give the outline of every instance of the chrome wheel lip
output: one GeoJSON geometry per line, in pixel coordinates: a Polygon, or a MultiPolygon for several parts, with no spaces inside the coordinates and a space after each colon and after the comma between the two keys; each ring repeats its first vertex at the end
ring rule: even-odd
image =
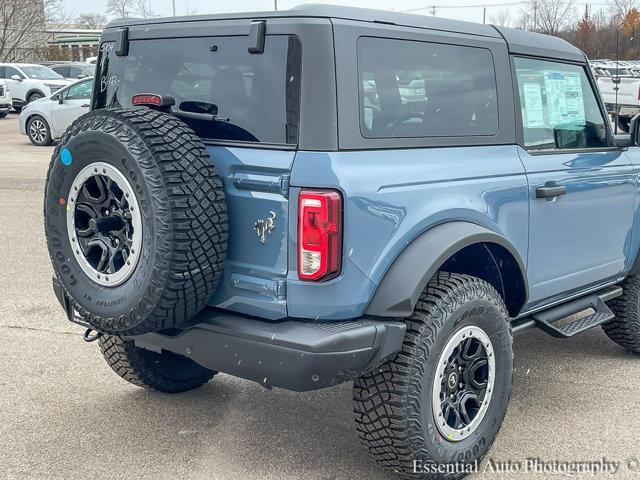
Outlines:
{"type": "Polygon", "coordinates": [[[31,138],[37,143],[41,143],[45,141],[47,133],[46,127],[43,121],[37,118],[30,122],[29,127],[29,133],[31,138]]]}
{"type": "Polygon", "coordinates": [[[439,358],[432,388],[432,411],[437,429],[444,438],[452,442],[459,442],[473,434],[477,429],[488,411],[495,384],[495,356],[492,342],[484,330],[476,326],[468,326],[457,331],[449,340],[445,346],[439,358]],[[441,401],[442,381],[449,363],[448,361],[457,346],[470,337],[479,340],[485,350],[488,361],[488,376],[486,392],[479,410],[471,422],[462,429],[455,429],[450,427],[443,418],[441,401]]]}
{"type": "Polygon", "coordinates": [[[84,273],[94,282],[106,287],[115,287],[124,283],[134,272],[141,254],[142,240],[142,219],[138,202],[134,190],[129,182],[120,171],[110,164],[103,162],[94,162],[83,168],[76,176],[71,186],[67,201],[66,219],[69,242],[75,257],[84,273]],[[115,273],[104,274],[93,268],[79,247],[76,237],[75,217],[77,196],[85,182],[96,174],[106,176],[116,183],[118,187],[127,197],[128,202],[131,207],[131,221],[133,228],[131,255],[127,258],[127,262],[115,273]]]}

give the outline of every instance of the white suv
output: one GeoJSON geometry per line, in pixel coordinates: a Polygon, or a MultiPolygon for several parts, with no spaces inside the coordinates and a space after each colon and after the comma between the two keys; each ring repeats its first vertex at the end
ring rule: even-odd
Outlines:
{"type": "Polygon", "coordinates": [[[0,79],[0,118],[6,117],[10,110],[12,105],[12,97],[6,81],[0,79]]]}
{"type": "Polygon", "coordinates": [[[36,99],[51,95],[61,88],[72,83],[46,66],[32,64],[0,63],[0,79],[4,79],[8,84],[13,100],[12,104],[15,110],[19,112],[24,105],[36,99]]]}

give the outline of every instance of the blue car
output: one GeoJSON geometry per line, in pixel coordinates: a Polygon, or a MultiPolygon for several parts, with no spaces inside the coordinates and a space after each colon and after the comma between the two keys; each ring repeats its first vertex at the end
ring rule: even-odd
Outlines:
{"type": "Polygon", "coordinates": [[[90,111],[75,121],[62,136],[52,158],[45,191],[45,229],[54,272],[54,290],[69,319],[86,327],[85,341],[98,340],[105,359],[117,374],[133,384],[165,392],[183,392],[203,385],[220,372],[256,381],[265,387],[307,391],[352,381],[356,427],[364,446],[383,468],[413,478],[459,478],[488,453],[507,410],[513,375],[512,333],[536,327],[556,338],[568,338],[599,325],[620,346],[640,354],[640,217],[638,123],[634,118],[627,136],[614,136],[585,54],[562,39],[524,31],[422,16],[316,4],[285,11],[161,19],[127,19],[111,22],[102,35],[90,111]]]}

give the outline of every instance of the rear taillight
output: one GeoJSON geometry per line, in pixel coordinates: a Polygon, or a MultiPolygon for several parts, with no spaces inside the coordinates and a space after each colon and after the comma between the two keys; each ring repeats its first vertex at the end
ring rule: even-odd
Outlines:
{"type": "Polygon", "coordinates": [[[298,274],[300,279],[314,281],[327,280],[339,274],[341,266],[342,222],[342,205],[340,193],[333,191],[302,190],[299,196],[298,213],[298,274]]]}

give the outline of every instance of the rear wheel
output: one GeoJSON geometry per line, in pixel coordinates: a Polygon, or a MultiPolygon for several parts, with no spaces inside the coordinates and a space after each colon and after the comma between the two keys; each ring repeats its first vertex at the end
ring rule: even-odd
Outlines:
{"type": "Polygon", "coordinates": [[[418,301],[413,315],[406,320],[407,331],[402,349],[394,360],[363,376],[354,383],[354,409],[358,433],[365,448],[382,467],[410,478],[428,479],[465,477],[477,460],[482,459],[493,443],[506,412],[511,390],[513,370],[512,338],[508,314],[501,298],[492,286],[482,280],[467,275],[438,273],[429,283],[418,301]]]}
{"type": "Polygon", "coordinates": [[[632,352],[636,353],[640,353],[640,275],[631,275],[622,283],[623,295],[609,302],[608,304],[615,315],[615,319],[602,325],[603,329],[612,341],[632,352]]]}
{"type": "Polygon", "coordinates": [[[32,143],[37,146],[48,146],[52,144],[52,138],[50,128],[47,122],[43,117],[36,115],[31,118],[27,123],[27,127],[26,128],[28,137],[32,143]]]}
{"type": "Polygon", "coordinates": [[[126,341],[116,336],[102,335],[99,342],[102,353],[109,366],[121,377],[134,385],[155,390],[166,393],[179,393],[198,388],[213,378],[216,372],[206,369],[188,358],[169,352],[158,353],[135,346],[134,341],[126,341]]]}

